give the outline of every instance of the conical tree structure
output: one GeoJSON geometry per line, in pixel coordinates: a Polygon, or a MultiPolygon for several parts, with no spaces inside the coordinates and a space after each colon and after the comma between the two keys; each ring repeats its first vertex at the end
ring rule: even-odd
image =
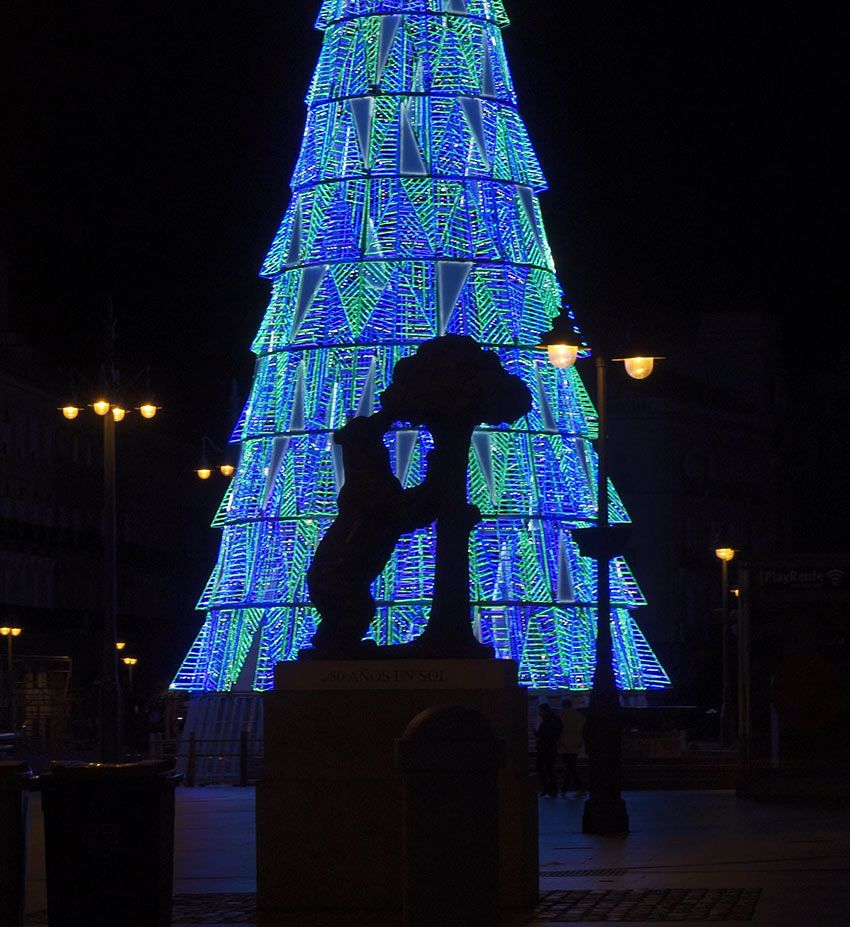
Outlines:
{"type": "MultiPolygon", "coordinates": [[[[594,658],[596,564],[580,556],[570,531],[595,522],[595,413],[577,372],[553,368],[535,347],[563,302],[537,201],[546,184],[518,109],[500,32],[508,22],[501,0],[325,0],[317,21],[325,40],[307,98],[307,124],[289,206],[261,271],[272,283],[270,305],[252,348],[258,358],[251,393],[231,440],[241,448],[237,470],[213,523],[223,531],[218,561],[199,603],[207,617],[171,688],[192,691],[227,691],[239,680],[259,690],[271,688],[275,662],[294,659],[310,643],[318,618],[308,599],[305,574],[318,542],[333,518],[344,472],[332,435],[352,414],[371,414],[396,362],[426,340],[448,332],[468,335],[498,352],[507,370],[522,377],[536,399],[531,413],[513,428],[481,428],[474,434],[469,492],[484,516],[470,543],[474,631],[502,657],[518,660],[522,683],[540,687],[590,688],[594,658]]],[[[405,643],[420,634],[427,621],[433,584],[434,534],[431,528],[405,537],[373,591],[379,608],[369,635],[382,645],[405,643]]],[[[661,687],[669,682],[632,616],[644,599],[624,560],[611,563],[612,623],[618,684],[627,690],[661,687]]],[[[402,428],[387,438],[397,476],[406,487],[422,480],[430,435],[402,428]]],[[[611,522],[629,519],[612,487],[611,522]]]]}

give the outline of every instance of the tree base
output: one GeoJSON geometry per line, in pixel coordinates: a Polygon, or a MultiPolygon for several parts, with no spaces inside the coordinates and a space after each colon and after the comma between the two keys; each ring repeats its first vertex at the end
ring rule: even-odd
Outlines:
{"type": "Polygon", "coordinates": [[[585,802],[582,824],[582,832],[586,834],[607,835],[625,835],[629,833],[629,818],[624,799],[595,799],[591,797],[585,802]]]}

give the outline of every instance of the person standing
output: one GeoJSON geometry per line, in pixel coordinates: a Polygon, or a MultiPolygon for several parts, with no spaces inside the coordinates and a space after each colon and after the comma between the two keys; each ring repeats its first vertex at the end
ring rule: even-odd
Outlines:
{"type": "Polygon", "coordinates": [[[561,722],[548,703],[542,703],[539,708],[539,722],[535,732],[537,751],[536,769],[539,781],[539,788],[541,796],[557,797],[557,782],[555,770],[559,740],[561,733],[561,722]]]}
{"type": "Polygon", "coordinates": [[[578,769],[577,764],[578,757],[584,747],[585,716],[573,707],[571,700],[564,699],[560,713],[561,729],[558,744],[558,752],[563,756],[564,770],[561,791],[561,795],[566,795],[571,790],[576,792],[576,798],[584,795],[584,789],[578,769]]]}

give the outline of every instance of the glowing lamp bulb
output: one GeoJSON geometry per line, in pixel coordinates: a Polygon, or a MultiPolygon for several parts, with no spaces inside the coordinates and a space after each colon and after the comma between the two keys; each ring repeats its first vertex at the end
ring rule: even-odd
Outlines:
{"type": "Polygon", "coordinates": [[[220,467],[220,471],[223,476],[228,477],[232,476],[235,471],[235,467],[231,464],[222,464],[220,467]]]}
{"type": "Polygon", "coordinates": [[[554,344],[549,344],[547,348],[549,362],[555,367],[561,369],[567,369],[574,366],[577,358],[578,350],[578,345],[554,344]]]}
{"type": "Polygon", "coordinates": [[[110,408],[110,403],[107,401],[102,399],[94,402],[92,407],[96,414],[100,416],[105,416],[108,412],[110,408]]]}
{"type": "Polygon", "coordinates": [[[129,657],[125,657],[121,659],[123,663],[128,666],[134,666],[138,662],[137,658],[129,657]]]}
{"type": "Polygon", "coordinates": [[[198,477],[202,480],[207,480],[211,477],[212,473],[211,469],[208,467],[201,467],[196,470],[198,477]]]}
{"type": "Polygon", "coordinates": [[[17,637],[18,636],[22,633],[22,629],[20,628],[11,628],[11,633],[13,637],[17,637]]]}
{"type": "Polygon", "coordinates": [[[119,422],[123,420],[126,414],[126,410],[120,407],[116,406],[112,408],[113,416],[115,421],[119,422]]]}
{"type": "Polygon", "coordinates": [[[734,559],[735,555],[735,550],[730,548],[719,548],[715,550],[715,554],[721,561],[728,562],[734,559]]]}
{"type": "Polygon", "coordinates": [[[75,419],[78,415],[80,410],[78,407],[72,405],[68,405],[62,408],[62,413],[65,418],[69,420],[75,419]]]}
{"type": "Polygon", "coordinates": [[[115,643],[115,648],[119,651],[123,650],[126,646],[126,642],[120,641],[115,643]]]}
{"type": "Polygon", "coordinates": [[[650,357],[633,357],[631,358],[626,358],[624,362],[626,371],[630,377],[640,380],[644,379],[650,376],[654,368],[654,358],[650,357]]]}
{"type": "Polygon", "coordinates": [[[139,411],[143,418],[148,419],[155,417],[158,408],[152,403],[146,403],[139,407],[139,411]]]}
{"type": "Polygon", "coordinates": [[[9,636],[11,633],[12,629],[9,627],[3,626],[5,627],[0,627],[0,635],[5,636],[9,636]]]}

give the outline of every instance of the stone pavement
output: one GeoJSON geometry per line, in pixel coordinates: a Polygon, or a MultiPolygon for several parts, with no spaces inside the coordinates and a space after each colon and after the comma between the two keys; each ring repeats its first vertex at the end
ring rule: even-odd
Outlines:
{"type": "MultiPolygon", "coordinates": [[[[533,927],[614,923],[637,925],[682,922],[697,927],[720,923],[758,925],[762,927],[847,927],[850,923],[850,807],[823,805],[799,806],[757,803],[738,799],[729,791],[682,792],[627,792],[632,831],[628,838],[589,837],[581,834],[581,800],[541,799],[541,900],[535,912],[506,921],[506,925],[533,927]]],[[[254,791],[250,788],[177,789],[174,927],[255,925],[254,791]]],[[[33,797],[26,924],[46,925],[42,826],[38,796],[33,797]]],[[[299,918],[289,922],[300,927],[400,927],[400,918],[299,918]]],[[[277,920],[274,927],[283,927],[288,922],[277,920]]]]}

